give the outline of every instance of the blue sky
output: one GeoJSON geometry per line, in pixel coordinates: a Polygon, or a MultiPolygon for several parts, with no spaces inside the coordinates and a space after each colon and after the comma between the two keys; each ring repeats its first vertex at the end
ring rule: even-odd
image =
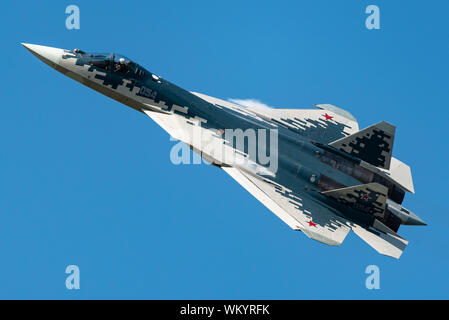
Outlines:
{"type": "Polygon", "coordinates": [[[449,213],[446,205],[449,175],[447,156],[449,82],[448,1],[314,1],[140,1],[136,2],[110,1],[7,2],[3,6],[0,22],[2,37],[2,114],[0,118],[0,298],[79,299],[361,299],[448,298],[449,236],[449,213]],[[59,74],[28,53],[19,43],[25,42],[97,52],[119,52],[137,61],[148,69],[185,88],[221,98],[257,99],[273,107],[308,108],[317,103],[330,103],[346,109],[356,116],[362,128],[385,119],[397,126],[394,155],[412,167],[416,195],[407,194],[404,204],[429,223],[427,227],[402,227],[399,233],[411,242],[399,261],[379,255],[352,232],[340,248],[328,247],[293,231],[222,171],[207,165],[173,165],[168,158],[173,142],[151,119],[59,74]],[[379,266],[381,290],[366,290],[364,268],[373,264],[379,266]],[[65,8],[71,4],[79,5],[81,15],[81,29],[67,31],[65,8]],[[67,290],[65,268],[73,263],[81,269],[81,290],[67,290]],[[371,3],[380,7],[381,30],[367,30],[365,9],[371,3]]]}

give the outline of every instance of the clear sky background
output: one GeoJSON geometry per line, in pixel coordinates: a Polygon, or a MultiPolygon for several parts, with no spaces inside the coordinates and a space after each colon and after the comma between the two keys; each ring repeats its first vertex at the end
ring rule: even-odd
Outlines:
{"type": "Polygon", "coordinates": [[[448,279],[449,255],[448,168],[449,34],[447,1],[352,0],[348,1],[306,1],[20,1],[3,3],[1,15],[0,218],[0,298],[115,299],[358,299],[449,298],[448,279]],[[401,227],[399,233],[411,242],[399,261],[380,255],[352,232],[340,248],[323,245],[288,227],[220,169],[206,165],[172,165],[168,155],[175,142],[149,118],[57,73],[25,50],[19,42],[98,52],[119,52],[184,88],[221,98],[256,99],[277,108],[308,108],[317,103],[330,103],[348,110],[358,119],[361,129],[384,119],[397,126],[394,155],[412,167],[416,195],[407,194],[403,204],[427,222],[427,227],[401,227]],[[372,3],[380,7],[381,30],[365,29],[365,8],[372,3]],[[365,267],[376,264],[381,270],[380,290],[365,289],[365,267]],[[72,3],[80,6],[81,30],[67,30],[65,8],[72,3]],[[67,290],[65,268],[72,263],[81,269],[81,290],[67,290]]]}

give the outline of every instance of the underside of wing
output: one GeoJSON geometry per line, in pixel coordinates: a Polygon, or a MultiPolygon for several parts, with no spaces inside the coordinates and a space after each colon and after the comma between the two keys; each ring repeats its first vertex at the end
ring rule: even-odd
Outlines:
{"type": "MultiPolygon", "coordinates": [[[[381,254],[398,259],[409,242],[401,237],[375,218],[373,226],[362,226],[347,220],[333,212],[331,209],[315,201],[304,193],[293,192],[279,185],[272,182],[268,178],[246,173],[236,168],[228,167],[222,167],[226,172],[263,204],[293,229],[303,231],[308,237],[331,246],[338,246],[342,243],[351,229],[363,240],[381,254]]],[[[372,185],[374,189],[378,186],[372,185]]]]}
{"type": "Polygon", "coordinates": [[[279,185],[273,183],[267,178],[246,173],[238,169],[229,167],[223,169],[248,191],[287,224],[293,229],[302,231],[309,237],[313,239],[329,245],[337,246],[341,244],[350,230],[345,219],[338,216],[327,208],[303,195],[298,194],[286,189],[279,185]]]}

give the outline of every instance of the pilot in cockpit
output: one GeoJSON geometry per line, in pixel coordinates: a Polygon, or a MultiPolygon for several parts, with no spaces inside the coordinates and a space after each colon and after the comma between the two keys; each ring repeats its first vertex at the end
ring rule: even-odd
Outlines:
{"type": "Polygon", "coordinates": [[[118,62],[117,61],[114,65],[114,72],[125,73],[128,71],[129,71],[129,67],[130,61],[124,61],[126,60],[122,57],[121,57],[118,62]]]}

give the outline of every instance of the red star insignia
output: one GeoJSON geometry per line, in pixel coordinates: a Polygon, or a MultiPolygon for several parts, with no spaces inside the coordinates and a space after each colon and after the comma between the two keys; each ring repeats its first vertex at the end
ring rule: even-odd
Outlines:
{"type": "Polygon", "coordinates": [[[325,120],[332,120],[333,118],[333,116],[331,116],[326,113],[323,115],[325,118],[325,120]]]}
{"type": "Polygon", "coordinates": [[[363,194],[362,197],[362,199],[367,200],[369,199],[369,196],[367,194],[363,194]]]}
{"type": "Polygon", "coordinates": [[[316,227],[317,225],[317,224],[311,221],[308,222],[309,226],[311,226],[316,227]]]}

